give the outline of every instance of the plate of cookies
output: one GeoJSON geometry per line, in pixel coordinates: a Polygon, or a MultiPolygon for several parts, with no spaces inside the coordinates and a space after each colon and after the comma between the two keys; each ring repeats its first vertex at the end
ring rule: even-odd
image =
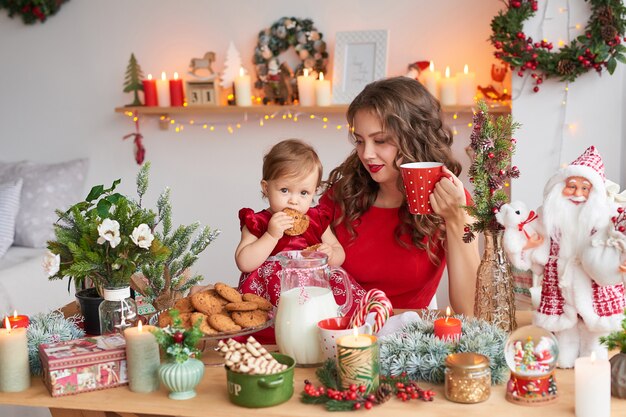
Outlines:
{"type": "MultiPolygon", "coordinates": [[[[237,289],[223,283],[216,283],[213,288],[204,290],[178,300],[171,309],[178,309],[185,328],[190,328],[196,321],[201,320],[200,329],[204,334],[204,339],[218,339],[226,337],[243,336],[270,327],[273,323],[274,308],[272,304],[264,298],[254,294],[240,294],[237,289]]],[[[161,327],[165,327],[173,323],[168,310],[164,310],[153,316],[150,320],[150,324],[161,327]]]]}

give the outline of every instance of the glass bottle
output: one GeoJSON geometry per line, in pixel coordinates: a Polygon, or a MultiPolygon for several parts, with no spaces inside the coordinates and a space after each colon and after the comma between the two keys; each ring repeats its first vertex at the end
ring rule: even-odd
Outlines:
{"type": "Polygon", "coordinates": [[[137,318],[137,309],[135,301],[131,297],[130,286],[122,287],[108,287],[104,289],[104,301],[99,305],[100,325],[101,334],[118,333],[122,333],[125,328],[131,327],[137,318]]]}
{"type": "Polygon", "coordinates": [[[477,353],[467,352],[448,355],[445,361],[445,395],[448,400],[461,403],[476,403],[484,401],[488,399],[490,395],[491,379],[490,364],[489,359],[485,356],[477,353]]]}

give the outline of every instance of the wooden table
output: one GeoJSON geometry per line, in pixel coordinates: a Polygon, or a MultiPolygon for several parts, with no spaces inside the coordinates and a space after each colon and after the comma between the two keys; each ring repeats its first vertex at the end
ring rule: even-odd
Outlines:
{"type": "MultiPolygon", "coordinates": [[[[303,388],[305,378],[317,382],[314,368],[295,368],[295,395],[286,403],[271,408],[249,409],[234,406],[228,401],[225,370],[218,366],[206,366],[204,378],[197,389],[198,395],[192,399],[183,401],[169,400],[165,389],[149,394],[132,393],[127,386],[63,397],[52,398],[39,377],[32,378],[32,386],[22,393],[0,393],[0,404],[46,407],[50,408],[53,417],[111,417],[117,415],[124,417],[162,415],[192,417],[219,416],[283,416],[287,417],[308,416],[318,416],[326,412],[322,406],[302,404],[299,400],[299,394],[303,388]]],[[[358,411],[368,416],[417,416],[423,417],[452,415],[475,416],[526,416],[537,412],[549,417],[574,416],[574,370],[557,370],[556,377],[560,398],[553,404],[532,408],[511,404],[505,400],[505,385],[493,386],[491,396],[486,402],[470,405],[458,404],[446,400],[443,391],[443,386],[420,383],[422,388],[435,390],[436,394],[435,402],[425,402],[414,400],[404,403],[395,398],[368,411],[358,411]]],[[[612,416],[626,416],[626,400],[612,398],[612,416]]],[[[529,312],[519,312],[518,325],[528,324],[530,320],[529,312]]],[[[217,358],[205,355],[205,361],[213,361],[217,358]]]]}

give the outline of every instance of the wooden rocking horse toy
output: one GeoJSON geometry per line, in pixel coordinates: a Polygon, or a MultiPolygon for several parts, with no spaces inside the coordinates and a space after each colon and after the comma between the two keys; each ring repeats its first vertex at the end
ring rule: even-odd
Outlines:
{"type": "Polygon", "coordinates": [[[189,65],[189,74],[199,78],[207,79],[211,79],[215,77],[215,74],[212,68],[212,64],[215,60],[215,52],[206,52],[202,58],[192,58],[189,65]],[[198,71],[202,71],[199,74],[198,71]]]}

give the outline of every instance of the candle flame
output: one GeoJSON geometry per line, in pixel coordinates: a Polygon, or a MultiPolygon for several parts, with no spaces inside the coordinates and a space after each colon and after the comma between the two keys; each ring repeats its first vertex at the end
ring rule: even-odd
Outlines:
{"type": "Polygon", "coordinates": [[[429,68],[430,72],[434,72],[434,62],[432,61],[430,61],[429,68]]]}
{"type": "Polygon", "coordinates": [[[138,327],[137,325],[138,331],[138,333],[141,333],[142,331],[142,322],[140,319],[138,322],[138,327]]]}
{"type": "Polygon", "coordinates": [[[467,75],[469,71],[468,66],[469,65],[465,64],[464,69],[464,74],[467,75]]]}
{"type": "Polygon", "coordinates": [[[6,328],[9,334],[11,330],[11,326],[10,325],[8,316],[6,317],[5,318],[5,330],[6,328]]]}
{"type": "Polygon", "coordinates": [[[152,74],[148,74],[148,80],[152,80],[152,74]]]}
{"type": "Polygon", "coordinates": [[[14,312],[13,317],[16,318],[17,318],[17,314],[18,315],[16,310],[14,310],[14,312]]]}
{"type": "Polygon", "coordinates": [[[164,72],[162,72],[161,77],[161,78],[164,82],[166,79],[166,73],[164,72]]]}
{"type": "Polygon", "coordinates": [[[242,67],[240,67],[239,75],[242,76],[244,76],[245,75],[244,68],[242,67]]]}
{"type": "Polygon", "coordinates": [[[358,329],[356,325],[354,325],[353,328],[353,334],[355,338],[355,340],[358,336],[358,329]]]}
{"type": "Polygon", "coordinates": [[[177,72],[175,72],[174,75],[174,80],[178,80],[179,76],[177,72]]]}
{"type": "Polygon", "coordinates": [[[596,355],[595,351],[592,351],[590,357],[590,359],[592,364],[595,363],[596,359],[596,355]]]}
{"type": "Polygon", "coordinates": [[[323,81],[324,80],[324,76],[323,72],[320,72],[319,76],[319,80],[323,81]]]}
{"type": "Polygon", "coordinates": [[[309,70],[305,68],[303,71],[303,73],[304,77],[308,77],[309,75],[309,70]]]}
{"type": "Polygon", "coordinates": [[[448,78],[450,77],[450,70],[449,66],[446,66],[445,73],[445,77],[448,78]]]}
{"type": "Polygon", "coordinates": [[[446,315],[448,318],[451,314],[451,310],[449,305],[446,309],[446,315]]]}

